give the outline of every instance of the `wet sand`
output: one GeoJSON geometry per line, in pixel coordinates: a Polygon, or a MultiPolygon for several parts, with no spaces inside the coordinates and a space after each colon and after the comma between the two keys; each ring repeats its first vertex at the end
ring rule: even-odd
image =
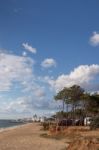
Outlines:
{"type": "Polygon", "coordinates": [[[0,133],[0,150],[62,150],[66,147],[66,143],[64,141],[52,139],[44,138],[40,136],[40,135],[44,133],[45,132],[41,130],[41,126],[39,124],[35,123],[30,123],[32,124],[22,125],[23,126],[7,129],[5,130],[0,133]]]}

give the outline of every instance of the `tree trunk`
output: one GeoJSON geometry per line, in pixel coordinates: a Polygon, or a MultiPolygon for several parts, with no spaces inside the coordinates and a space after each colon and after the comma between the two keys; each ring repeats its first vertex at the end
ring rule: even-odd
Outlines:
{"type": "Polygon", "coordinates": [[[64,111],[64,99],[63,101],[63,113],[64,111]]]}
{"type": "Polygon", "coordinates": [[[66,106],[67,118],[68,120],[68,104],[67,102],[66,106]]]}

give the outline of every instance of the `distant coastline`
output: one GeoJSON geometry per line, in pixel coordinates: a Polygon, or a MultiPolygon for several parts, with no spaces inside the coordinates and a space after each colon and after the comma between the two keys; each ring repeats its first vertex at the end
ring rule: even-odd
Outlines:
{"type": "Polygon", "coordinates": [[[15,129],[15,130],[22,127],[23,129],[23,127],[28,125],[28,123],[26,124],[20,124],[7,127],[3,128],[4,127],[1,128],[0,126],[0,134],[6,131],[10,132],[8,131],[13,130],[15,129]]]}
{"type": "Polygon", "coordinates": [[[12,120],[8,120],[0,119],[0,131],[3,129],[14,127],[26,124],[25,122],[19,122],[12,120]]]}

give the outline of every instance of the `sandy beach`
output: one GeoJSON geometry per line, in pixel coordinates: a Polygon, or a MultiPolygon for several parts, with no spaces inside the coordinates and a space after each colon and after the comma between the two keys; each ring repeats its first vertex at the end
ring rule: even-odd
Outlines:
{"type": "Polygon", "coordinates": [[[6,129],[1,132],[0,135],[0,150],[64,150],[62,149],[66,148],[66,143],[64,141],[60,140],[50,139],[39,136],[45,132],[41,130],[41,126],[39,124],[35,123],[30,123],[32,124],[23,125],[18,127],[6,129]]]}

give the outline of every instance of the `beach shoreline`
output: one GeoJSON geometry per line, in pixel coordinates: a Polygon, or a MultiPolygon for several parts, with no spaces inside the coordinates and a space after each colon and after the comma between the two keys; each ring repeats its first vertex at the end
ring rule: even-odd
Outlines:
{"type": "Polygon", "coordinates": [[[24,124],[19,125],[15,125],[8,127],[6,127],[2,128],[4,127],[0,128],[0,133],[7,131],[8,131],[22,127],[26,126],[27,125],[32,123],[26,123],[24,124]]]}
{"type": "Polygon", "coordinates": [[[40,135],[45,133],[45,131],[41,130],[41,127],[39,123],[27,123],[29,124],[21,125],[17,126],[4,129],[1,129],[0,136],[0,150],[40,150],[38,149],[43,150],[57,150],[55,149],[59,150],[64,149],[66,147],[66,143],[65,143],[62,141],[57,140],[53,139],[50,139],[42,137],[42,136],[40,135]]]}

